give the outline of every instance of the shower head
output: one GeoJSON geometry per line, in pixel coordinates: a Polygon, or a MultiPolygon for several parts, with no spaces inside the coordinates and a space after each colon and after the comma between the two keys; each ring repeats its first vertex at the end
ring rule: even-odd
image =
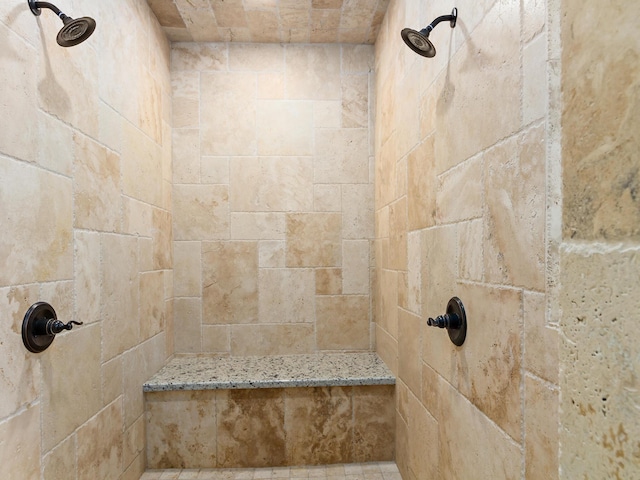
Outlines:
{"type": "Polygon", "coordinates": [[[51,10],[62,20],[64,25],[57,35],[57,43],[61,46],[66,47],[75,46],[89,38],[96,28],[96,23],[94,19],[89,17],[85,17],[74,19],[61,12],[56,6],[48,2],[41,2],[32,0],[28,0],[29,7],[34,15],[39,16],[41,13],[41,8],[47,8],[51,10]]]}
{"type": "Polygon", "coordinates": [[[422,56],[430,58],[435,56],[436,50],[433,44],[428,38],[430,33],[435,27],[439,23],[443,21],[449,21],[451,28],[455,27],[457,19],[457,8],[453,8],[452,14],[438,17],[426,27],[419,31],[408,28],[404,28],[401,32],[401,37],[408,47],[416,53],[422,56]]]}

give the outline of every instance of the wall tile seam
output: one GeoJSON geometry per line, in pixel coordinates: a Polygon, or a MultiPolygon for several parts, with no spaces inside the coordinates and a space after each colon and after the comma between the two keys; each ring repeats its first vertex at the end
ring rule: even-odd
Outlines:
{"type": "MultiPolygon", "coordinates": [[[[456,282],[463,285],[472,286],[483,287],[513,292],[518,293],[522,295],[526,292],[541,293],[546,293],[543,291],[537,291],[537,290],[520,286],[504,284],[500,284],[488,282],[483,282],[471,280],[463,279],[457,279],[456,282]]],[[[522,313],[522,307],[519,312],[522,313]]]]}
{"type": "Polygon", "coordinates": [[[640,252],[640,243],[628,241],[623,242],[619,241],[614,241],[608,242],[600,240],[591,241],[587,240],[575,240],[563,239],[559,246],[559,250],[560,256],[565,255],[576,255],[584,257],[589,257],[595,255],[624,255],[630,253],[636,253],[640,252]]]}
{"type": "MultiPolygon", "coordinates": [[[[28,160],[10,155],[4,152],[0,151],[0,160],[5,159],[14,162],[16,162],[24,166],[35,168],[43,172],[49,173],[54,175],[64,180],[69,180],[73,181],[74,179],[73,173],[70,175],[66,175],[49,167],[40,164],[37,159],[33,160],[28,160]]],[[[38,155],[36,152],[36,157],[38,155]]]]}
{"type": "MultiPolygon", "coordinates": [[[[12,412],[0,419],[0,426],[1,426],[19,417],[26,412],[32,408],[37,407],[42,407],[43,403],[44,403],[41,397],[44,391],[40,386],[39,393],[30,401],[21,403],[14,412],[12,412]]],[[[40,408],[40,414],[41,420],[40,424],[42,427],[43,408],[40,408]]]]}
{"type": "Polygon", "coordinates": [[[539,383],[545,386],[549,389],[556,392],[560,393],[560,385],[549,381],[543,378],[531,371],[524,368],[523,379],[528,378],[534,380],[539,383]]]}

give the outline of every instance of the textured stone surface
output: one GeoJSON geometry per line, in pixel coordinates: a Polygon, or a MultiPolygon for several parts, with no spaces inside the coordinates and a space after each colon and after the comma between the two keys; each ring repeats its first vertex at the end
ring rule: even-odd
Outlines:
{"type": "Polygon", "coordinates": [[[562,444],[560,463],[565,479],[570,476],[633,477],[640,474],[639,437],[638,424],[632,411],[639,402],[638,391],[639,345],[635,328],[638,310],[639,258],[637,249],[613,249],[606,251],[567,246],[562,253],[562,288],[560,300],[563,311],[561,326],[564,338],[560,357],[561,371],[560,386],[562,391],[560,440],[562,444]]]}
{"type": "Polygon", "coordinates": [[[606,239],[614,241],[632,237],[636,242],[640,237],[640,203],[636,194],[640,181],[638,174],[637,146],[639,142],[639,113],[638,74],[640,68],[638,60],[640,47],[631,18],[640,12],[640,5],[632,1],[618,0],[605,9],[596,2],[563,2],[563,14],[572,19],[562,24],[562,78],[564,105],[562,114],[563,202],[563,237],[588,240],[606,239]],[[591,42],[590,33],[596,24],[607,26],[599,32],[607,38],[607,42],[591,42]],[[614,21],[616,10],[624,10],[627,16],[621,23],[614,21]]]}

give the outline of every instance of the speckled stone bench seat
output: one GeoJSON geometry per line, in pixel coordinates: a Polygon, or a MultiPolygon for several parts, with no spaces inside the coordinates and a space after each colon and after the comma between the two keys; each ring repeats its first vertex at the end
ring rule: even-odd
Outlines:
{"type": "Polygon", "coordinates": [[[394,460],[395,430],[394,376],[375,353],[250,357],[183,356],[175,358],[144,384],[147,425],[147,467],[152,469],[171,468],[218,468],[265,467],[351,463],[394,460]]]}

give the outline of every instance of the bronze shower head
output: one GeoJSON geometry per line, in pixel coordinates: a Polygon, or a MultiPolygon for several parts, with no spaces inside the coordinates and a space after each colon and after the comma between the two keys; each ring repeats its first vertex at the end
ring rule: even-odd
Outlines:
{"type": "Polygon", "coordinates": [[[401,36],[405,43],[416,53],[422,56],[431,58],[435,56],[436,50],[433,44],[428,38],[430,33],[435,27],[439,23],[443,21],[449,21],[451,28],[455,27],[457,19],[457,8],[453,8],[451,15],[447,15],[438,17],[426,27],[419,31],[408,28],[404,28],[401,32],[401,36]]]}
{"type": "Polygon", "coordinates": [[[94,19],[89,17],[85,17],[74,19],[61,12],[56,6],[48,2],[44,2],[28,0],[29,7],[34,15],[39,16],[41,13],[41,8],[47,8],[51,10],[62,20],[64,25],[57,35],[57,43],[61,46],[66,47],[75,46],[89,38],[96,28],[96,23],[94,19]]]}

